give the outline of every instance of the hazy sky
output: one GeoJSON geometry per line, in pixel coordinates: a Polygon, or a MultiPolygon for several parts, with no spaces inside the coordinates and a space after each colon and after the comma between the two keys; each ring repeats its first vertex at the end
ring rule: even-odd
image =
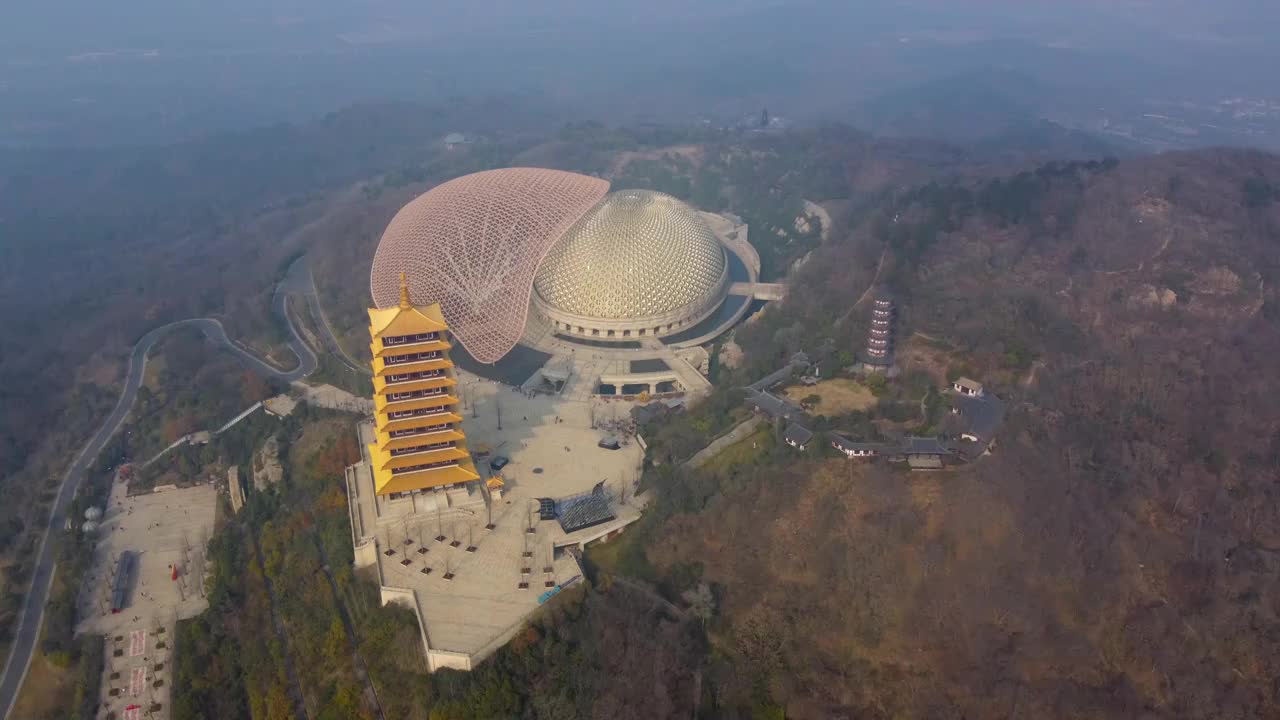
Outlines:
{"type": "MultiPolygon", "coordinates": [[[[240,0],[115,0],[65,0],[47,3],[13,2],[0,11],[0,50],[8,59],[127,48],[269,49],[271,42],[286,42],[282,49],[340,43],[344,35],[384,33],[386,42],[459,39],[459,32],[482,42],[485,31],[538,30],[586,25],[623,33],[628,28],[671,28],[728,16],[747,16],[775,6],[823,17],[836,15],[880,27],[900,25],[902,29],[1023,34],[1045,40],[1057,35],[1074,42],[1102,41],[1115,44],[1136,29],[1156,37],[1129,37],[1135,44],[1158,38],[1209,45],[1224,43],[1254,44],[1266,41],[1280,19],[1280,4],[1266,0],[651,0],[640,2],[597,0],[240,0]]],[[[841,32],[854,28],[814,26],[814,32],[841,32]]]]}
{"type": "Polygon", "coordinates": [[[171,137],[208,129],[306,117],[369,98],[420,99],[513,92],[586,103],[624,113],[638,107],[687,107],[688,114],[713,113],[774,102],[799,116],[840,109],[868,98],[980,68],[1017,69],[1054,92],[1126,92],[1159,97],[1181,93],[1191,97],[1276,94],[1272,69],[1280,60],[1272,34],[1280,24],[1280,3],[1271,0],[530,0],[63,0],[48,3],[9,2],[0,11],[0,144],[35,138],[96,142],[95,136],[171,137]]]}

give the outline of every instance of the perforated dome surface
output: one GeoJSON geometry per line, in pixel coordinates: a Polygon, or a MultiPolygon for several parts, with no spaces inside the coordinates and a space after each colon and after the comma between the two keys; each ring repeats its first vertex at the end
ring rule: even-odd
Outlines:
{"type": "Polygon", "coordinates": [[[610,193],[592,210],[580,218],[550,250],[535,275],[534,287],[541,299],[553,308],[578,316],[612,320],[627,320],[660,316],[683,308],[705,304],[722,289],[727,269],[723,247],[700,216],[690,207],[670,195],[651,191],[628,190],[610,193]]]}

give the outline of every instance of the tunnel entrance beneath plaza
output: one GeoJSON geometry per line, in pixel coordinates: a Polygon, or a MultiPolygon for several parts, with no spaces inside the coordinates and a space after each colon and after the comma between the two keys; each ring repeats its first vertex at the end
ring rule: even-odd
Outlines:
{"type": "Polygon", "coordinates": [[[669,372],[623,375],[602,375],[597,384],[597,394],[604,397],[617,396],[629,397],[646,394],[651,396],[683,392],[686,390],[674,373],[669,372]]]}

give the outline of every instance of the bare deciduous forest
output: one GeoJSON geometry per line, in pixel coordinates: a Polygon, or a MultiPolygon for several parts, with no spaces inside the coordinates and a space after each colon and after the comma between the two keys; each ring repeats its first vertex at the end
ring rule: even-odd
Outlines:
{"type": "MultiPolygon", "coordinates": [[[[639,527],[589,554],[591,587],[565,596],[476,674],[424,676],[409,661],[378,664],[370,673],[399,691],[401,716],[431,718],[829,718],[963,717],[1250,718],[1280,715],[1279,417],[1267,392],[1277,386],[1280,158],[1227,149],[1104,161],[1056,137],[1053,152],[1077,159],[1055,163],[1038,151],[964,148],[910,140],[879,140],[841,127],[764,136],[681,129],[622,130],[589,124],[500,132],[459,153],[441,153],[432,140],[461,121],[501,114],[484,108],[418,114],[424,126],[403,127],[364,107],[301,128],[171,148],[149,159],[100,158],[96,164],[6,161],[0,203],[21,241],[0,249],[15,272],[0,278],[6,338],[23,338],[23,351],[0,356],[0,467],[5,479],[0,535],[10,558],[21,558],[68,454],[110,408],[128,348],[146,329],[184,316],[221,316],[233,338],[285,358],[269,307],[273,283],[292,259],[308,250],[327,313],[350,351],[361,353],[368,264],[380,230],[402,202],[443,179],[501,164],[535,164],[601,173],[620,186],[656,188],[745,218],[771,277],[789,279],[792,293],[737,332],[743,364],[714,370],[720,387],[701,408],[653,429],[646,481],[655,498],[639,527]],[[866,333],[865,315],[852,306],[876,275],[900,300],[905,387],[962,370],[983,379],[1010,407],[995,454],[955,472],[915,475],[813,452],[801,459],[764,431],[754,454],[687,473],[673,467],[741,416],[739,385],[755,380],[792,353],[831,342],[838,353],[856,353],[866,333]],[[806,200],[821,202],[837,219],[829,238],[793,222],[806,200]],[[280,165],[245,188],[206,167],[280,165]],[[330,149],[381,126],[374,147],[330,149]]],[[[339,626],[322,625],[324,603],[352,605],[370,653],[412,653],[404,617],[376,607],[365,579],[343,571],[334,598],[315,570],[350,549],[336,476],[351,454],[345,421],[321,414],[289,421],[291,479],[213,541],[215,611],[182,631],[193,649],[175,690],[182,717],[199,717],[206,700],[224,717],[288,717],[290,649],[247,647],[271,632],[265,579],[305,588],[276,610],[297,627],[302,650],[324,660],[302,671],[298,701],[337,717],[371,714],[339,626]],[[205,666],[218,671],[202,685],[194,679],[205,666]]],[[[11,623],[24,579],[22,562],[7,565],[4,616],[11,623]]],[[[888,403],[824,422],[827,426],[872,428],[888,403]]],[[[154,407],[156,423],[183,421],[154,407]]]]}
{"type": "Polygon", "coordinates": [[[861,262],[867,248],[887,242],[906,332],[941,340],[943,363],[962,364],[1014,402],[995,454],[957,473],[911,475],[834,460],[795,463],[791,455],[713,479],[669,476],[659,486],[686,484],[697,489],[647,532],[646,563],[677,592],[692,582],[710,582],[721,605],[708,633],[724,668],[712,680],[732,705],[766,692],[791,717],[1044,717],[1251,718],[1280,714],[1275,678],[1280,674],[1276,487],[1279,419],[1268,396],[1276,382],[1276,275],[1280,230],[1280,160],[1264,154],[1222,150],[1100,163],[1061,164],[993,181],[928,184],[854,224],[845,239],[823,248],[798,274],[790,299],[739,336],[759,369],[826,336],[856,344],[864,329],[835,323],[861,290],[842,281],[842,268],[861,262]]]}

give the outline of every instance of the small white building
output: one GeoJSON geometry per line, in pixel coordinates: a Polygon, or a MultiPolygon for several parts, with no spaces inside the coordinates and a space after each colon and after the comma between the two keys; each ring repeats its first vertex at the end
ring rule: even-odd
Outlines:
{"type": "Polygon", "coordinates": [[[984,386],[979,382],[966,377],[961,377],[953,383],[953,390],[961,395],[971,397],[982,397],[984,394],[984,386]]]}

